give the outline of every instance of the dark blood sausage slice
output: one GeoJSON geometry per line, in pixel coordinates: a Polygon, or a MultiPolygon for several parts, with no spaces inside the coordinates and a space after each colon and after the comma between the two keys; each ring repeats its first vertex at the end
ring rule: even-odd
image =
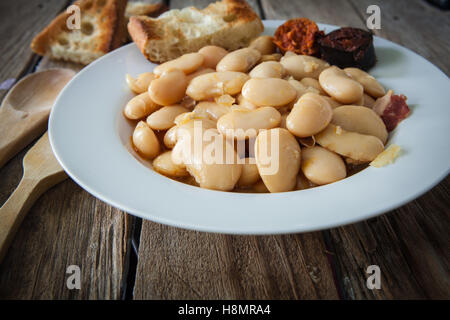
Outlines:
{"type": "Polygon", "coordinates": [[[373,107],[373,109],[382,119],[385,124],[388,131],[394,130],[398,123],[410,115],[410,110],[406,102],[407,98],[403,95],[394,95],[391,89],[386,95],[377,99],[373,107]]]}
{"type": "Polygon", "coordinates": [[[323,31],[319,31],[317,24],[313,21],[306,18],[296,18],[287,21],[276,29],[274,36],[274,42],[283,54],[288,51],[294,51],[296,54],[305,55],[319,56],[319,50],[317,42],[318,38],[324,35],[323,31]]]}
{"type": "Polygon", "coordinates": [[[363,70],[367,70],[373,66],[376,62],[376,58],[373,43],[373,37],[371,33],[357,28],[346,27],[334,31],[319,39],[318,41],[321,58],[332,65],[336,65],[341,68],[354,67],[359,68],[363,70]]]}

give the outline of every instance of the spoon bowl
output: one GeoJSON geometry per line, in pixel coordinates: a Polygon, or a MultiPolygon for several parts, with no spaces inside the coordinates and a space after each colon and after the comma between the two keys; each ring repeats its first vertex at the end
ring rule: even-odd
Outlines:
{"type": "Polygon", "coordinates": [[[48,117],[54,102],[59,93],[62,89],[72,78],[75,74],[73,70],[57,68],[59,69],[50,69],[43,71],[30,74],[19,81],[9,92],[4,99],[0,107],[0,168],[19,151],[39,136],[46,130],[48,117]]]}

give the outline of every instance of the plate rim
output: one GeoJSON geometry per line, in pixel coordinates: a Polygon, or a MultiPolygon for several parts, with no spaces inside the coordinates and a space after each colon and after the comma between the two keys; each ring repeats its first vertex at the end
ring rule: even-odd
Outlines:
{"type": "MultiPolygon", "coordinates": [[[[433,182],[423,186],[399,202],[393,203],[378,210],[373,210],[369,213],[365,210],[366,214],[363,214],[356,217],[351,216],[347,218],[338,219],[332,222],[322,224],[314,227],[310,227],[299,228],[298,226],[290,228],[284,228],[275,230],[270,228],[253,230],[248,228],[238,229],[232,229],[219,227],[213,228],[206,226],[193,225],[185,222],[175,221],[159,216],[144,214],[99,192],[85,183],[68,167],[60,153],[54,139],[53,124],[55,111],[52,110],[49,121],[49,138],[51,146],[58,161],[70,177],[85,190],[99,199],[113,206],[133,215],[156,222],[186,229],[201,231],[232,234],[283,234],[316,231],[349,224],[368,219],[390,211],[407,203],[423,194],[432,188],[445,178],[450,173],[450,163],[446,171],[442,172],[433,182]]],[[[76,75],[66,86],[61,92],[55,102],[55,107],[74,81],[103,61],[104,58],[113,54],[118,54],[122,51],[128,50],[136,44],[130,43],[106,55],[87,66],[76,75]]],[[[410,52],[424,60],[445,76],[445,73],[436,66],[415,52],[409,49],[392,42],[384,38],[383,40],[410,52]]],[[[185,185],[185,187],[208,193],[224,194],[224,192],[211,190],[202,189],[193,186],[185,185]]],[[[264,20],[265,26],[274,27],[273,24],[278,25],[286,20],[264,20]]],[[[254,197],[277,197],[282,194],[250,194],[254,197]]],[[[331,29],[339,27],[320,23],[319,26],[324,26],[331,29]]],[[[230,193],[234,195],[245,197],[246,194],[235,193],[230,193]]],[[[303,193],[308,190],[302,190],[303,193]]],[[[325,185],[318,188],[326,187],[325,185]]]]}

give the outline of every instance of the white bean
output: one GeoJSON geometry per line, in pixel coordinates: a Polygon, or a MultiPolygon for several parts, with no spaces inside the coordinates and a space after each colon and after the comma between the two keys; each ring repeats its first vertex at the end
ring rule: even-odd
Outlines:
{"type": "Polygon", "coordinates": [[[330,65],[328,63],[320,59],[311,56],[303,55],[288,55],[287,52],[280,62],[284,67],[287,73],[292,76],[297,80],[300,80],[306,77],[317,79],[322,71],[330,65]]]}
{"type": "Polygon", "coordinates": [[[251,161],[255,159],[246,158],[244,159],[245,163],[242,166],[242,172],[237,184],[240,187],[248,187],[253,185],[260,180],[260,177],[256,163],[255,163],[251,161]]]}
{"type": "Polygon", "coordinates": [[[375,103],[375,99],[374,99],[370,96],[365,93],[363,95],[363,101],[362,105],[371,109],[372,109],[375,103]]]}
{"type": "Polygon", "coordinates": [[[165,71],[158,79],[153,80],[150,84],[148,91],[150,96],[152,100],[161,105],[167,106],[175,104],[183,99],[185,95],[186,90],[188,83],[186,75],[181,71],[177,69],[165,71]]]}
{"type": "Polygon", "coordinates": [[[143,93],[138,95],[134,97],[129,101],[125,107],[123,112],[126,118],[133,120],[138,120],[143,118],[147,116],[161,107],[152,100],[149,95],[147,91],[143,93]]]}
{"type": "Polygon", "coordinates": [[[268,55],[273,54],[276,50],[276,46],[273,42],[273,36],[263,35],[256,38],[250,43],[249,48],[255,49],[259,51],[262,55],[268,55]]]}
{"type": "Polygon", "coordinates": [[[298,137],[309,137],[323,130],[330,123],[333,113],[332,109],[327,100],[323,99],[323,97],[315,93],[306,93],[300,98],[291,111],[286,120],[286,126],[289,131],[298,137]]]}
{"type": "Polygon", "coordinates": [[[164,63],[157,66],[153,71],[154,75],[161,76],[165,72],[170,70],[177,69],[182,71],[186,74],[189,74],[195,71],[203,65],[204,59],[203,55],[199,53],[188,53],[183,55],[178,58],[164,63]]]}
{"type": "Polygon", "coordinates": [[[281,63],[274,61],[267,61],[261,63],[256,66],[250,71],[249,76],[252,78],[283,78],[285,75],[285,71],[283,66],[281,63]]]}
{"type": "Polygon", "coordinates": [[[250,110],[254,110],[258,108],[258,107],[243,97],[244,96],[240,93],[237,97],[237,102],[240,107],[250,110]]]}
{"type": "Polygon", "coordinates": [[[269,129],[277,127],[280,123],[281,119],[280,113],[273,107],[262,107],[254,110],[240,109],[235,109],[219,118],[217,125],[218,130],[223,134],[229,138],[234,138],[239,140],[243,139],[256,137],[258,133],[261,129],[269,129]]]}
{"type": "Polygon", "coordinates": [[[215,72],[215,69],[209,68],[201,68],[196,71],[188,75],[187,76],[187,80],[189,84],[192,80],[193,79],[201,75],[209,73],[215,72]]]}
{"type": "Polygon", "coordinates": [[[262,55],[260,60],[259,62],[274,61],[280,62],[279,61],[281,60],[282,56],[280,53],[272,53],[274,54],[262,55]]]}
{"type": "Polygon", "coordinates": [[[173,177],[183,177],[189,175],[184,165],[175,164],[172,160],[172,151],[168,151],[161,154],[153,160],[153,166],[154,170],[166,176],[173,177]]]}
{"type": "Polygon", "coordinates": [[[147,119],[147,123],[152,129],[157,130],[165,130],[169,129],[175,125],[174,121],[177,116],[190,110],[179,105],[174,105],[172,106],[166,106],[151,114],[147,119]]]}
{"type": "Polygon", "coordinates": [[[198,76],[192,80],[186,90],[186,94],[196,101],[206,100],[220,96],[225,94],[234,95],[240,92],[244,84],[249,78],[247,74],[240,72],[226,71],[224,72],[219,72],[209,73],[198,76]]]}
{"type": "Polygon", "coordinates": [[[148,159],[152,159],[158,155],[160,151],[160,147],[158,139],[151,128],[144,121],[140,121],[137,125],[133,133],[132,139],[134,146],[137,150],[140,155],[148,159]]]}
{"type": "Polygon", "coordinates": [[[215,69],[219,61],[223,59],[228,53],[229,52],[225,49],[221,47],[210,45],[211,46],[206,46],[202,48],[198,51],[204,58],[203,66],[206,68],[210,68],[215,69]]]}
{"type": "Polygon", "coordinates": [[[215,129],[216,133],[212,137],[211,141],[196,141],[186,136],[179,138],[176,145],[173,150],[172,155],[172,160],[176,163],[181,160],[186,166],[187,171],[193,176],[200,187],[215,190],[229,191],[234,188],[241,175],[243,165],[236,163],[237,155],[232,145],[226,140],[224,136],[220,134],[215,129]],[[201,152],[196,151],[195,143],[202,143],[201,152]],[[214,149],[214,155],[211,160],[212,155],[209,152],[214,149]],[[228,157],[232,159],[231,163],[226,161],[228,157]],[[182,154],[177,156],[176,153],[182,154]]]}
{"type": "Polygon", "coordinates": [[[222,104],[219,104],[215,102],[203,101],[199,103],[198,103],[194,109],[193,111],[201,115],[206,115],[216,121],[221,117],[227,113],[231,111],[231,108],[222,104]]]}
{"type": "Polygon", "coordinates": [[[294,137],[288,130],[280,128],[265,130],[260,132],[256,140],[255,147],[255,154],[257,167],[260,175],[266,186],[271,193],[276,192],[281,192],[290,191],[294,189],[296,185],[297,175],[300,167],[301,157],[301,152],[299,144],[294,137]]]}
{"type": "Polygon", "coordinates": [[[317,79],[306,77],[307,78],[303,78],[300,82],[307,88],[311,88],[313,89],[322,95],[326,95],[326,93],[322,88],[320,85],[319,81],[317,79]]]}
{"type": "Polygon", "coordinates": [[[134,93],[139,94],[146,92],[152,80],[153,80],[157,77],[153,74],[154,73],[148,72],[140,74],[139,74],[137,78],[136,79],[132,77],[128,74],[126,75],[126,79],[127,83],[130,88],[134,93]]]}
{"type": "Polygon", "coordinates": [[[287,104],[296,98],[297,94],[296,90],[286,80],[274,78],[267,78],[263,79],[249,79],[244,85],[242,89],[242,96],[257,106],[265,106],[280,107],[287,104]]]}
{"type": "Polygon", "coordinates": [[[386,143],[388,136],[388,132],[383,121],[373,110],[366,107],[347,105],[338,107],[333,110],[333,116],[331,121],[334,125],[338,126],[347,131],[357,132],[357,133],[375,136],[380,139],[383,143],[386,143]]]}
{"type": "Polygon", "coordinates": [[[216,71],[226,71],[247,72],[259,61],[261,57],[261,53],[257,50],[250,48],[242,48],[229,53],[219,61],[216,67],[216,71]]]}
{"type": "Polygon", "coordinates": [[[322,185],[338,181],[346,177],[346,167],[344,162],[340,156],[322,147],[317,146],[310,148],[304,148],[302,151],[302,160],[301,169],[308,180],[318,185],[322,185]]]}
{"type": "Polygon", "coordinates": [[[326,129],[315,136],[316,142],[322,146],[345,157],[362,162],[369,162],[376,158],[376,156],[384,150],[383,142],[378,138],[374,136],[360,134],[355,132],[350,132],[332,124],[329,124],[326,129]]]}
{"type": "Polygon", "coordinates": [[[333,98],[337,100],[342,103],[349,104],[357,102],[361,100],[363,96],[363,86],[358,82],[354,80],[350,77],[341,69],[335,66],[333,66],[326,69],[320,74],[319,78],[319,82],[322,88],[333,98]]]}
{"type": "Polygon", "coordinates": [[[352,78],[360,83],[364,87],[364,91],[371,96],[375,98],[381,97],[386,94],[384,87],[371,75],[364,71],[357,68],[345,68],[344,71],[347,74],[352,78]]]}
{"type": "Polygon", "coordinates": [[[176,131],[178,127],[176,126],[174,126],[168,130],[167,131],[164,136],[163,140],[164,144],[167,148],[172,149],[175,145],[177,140],[176,137],[176,131]]]}
{"type": "Polygon", "coordinates": [[[338,107],[342,105],[343,105],[343,104],[339,102],[328,96],[322,96],[323,99],[327,100],[330,105],[333,109],[338,107]]]}

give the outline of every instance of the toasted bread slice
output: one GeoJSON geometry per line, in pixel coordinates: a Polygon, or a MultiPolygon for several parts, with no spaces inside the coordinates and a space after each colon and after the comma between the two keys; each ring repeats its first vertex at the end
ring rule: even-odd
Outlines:
{"type": "Polygon", "coordinates": [[[223,0],[211,4],[203,10],[199,10],[194,7],[190,7],[179,10],[171,10],[164,13],[157,19],[141,16],[132,16],[128,24],[128,30],[132,38],[146,58],[152,62],[161,63],[176,58],[185,53],[197,51],[207,45],[217,45],[229,50],[234,50],[248,45],[250,41],[261,33],[264,29],[262,22],[258,16],[244,0],[223,0]]]}
{"type": "Polygon", "coordinates": [[[144,2],[138,1],[131,1],[127,4],[125,12],[125,16],[127,20],[132,16],[142,16],[157,17],[168,9],[166,5],[162,3],[156,3],[152,4],[144,2]]]}
{"type": "Polygon", "coordinates": [[[47,55],[55,59],[59,59],[84,64],[88,64],[110,51],[120,46],[126,40],[125,11],[127,0],[78,0],[74,4],[80,8],[81,18],[81,28],[70,30],[67,26],[67,21],[73,13],[65,11],[59,15],[42,31],[32,40],[31,47],[34,52],[40,55],[47,55]]]}

